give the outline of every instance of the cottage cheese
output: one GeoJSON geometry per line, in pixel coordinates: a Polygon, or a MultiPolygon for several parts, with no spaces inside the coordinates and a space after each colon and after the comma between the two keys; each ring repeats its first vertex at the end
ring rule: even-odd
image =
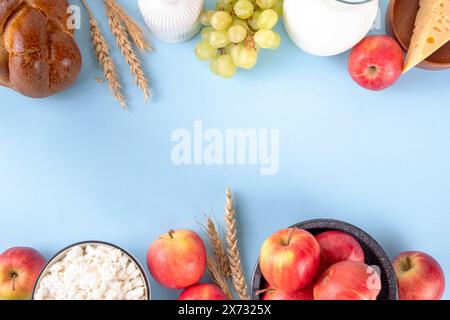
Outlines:
{"type": "Polygon", "coordinates": [[[145,300],[147,296],[144,277],[135,262],[127,255],[118,249],[107,245],[93,245],[76,246],[72,248],[58,261],[50,266],[46,271],[40,281],[34,299],[39,300],[145,300]]]}

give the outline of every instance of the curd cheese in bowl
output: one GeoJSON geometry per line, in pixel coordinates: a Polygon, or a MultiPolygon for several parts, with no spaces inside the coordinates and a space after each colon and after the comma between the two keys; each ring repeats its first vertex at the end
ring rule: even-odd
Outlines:
{"type": "Polygon", "coordinates": [[[100,242],[86,242],[71,246],[63,250],[50,261],[41,273],[36,283],[33,296],[33,300],[148,300],[150,296],[148,281],[142,268],[136,260],[123,250],[111,244],[100,242]]]}
{"type": "Polygon", "coordinates": [[[373,26],[379,11],[379,0],[373,0],[365,1],[357,0],[284,0],[284,22],[287,33],[295,44],[300,48],[308,53],[319,56],[333,56],[344,52],[352,48],[366,36],[373,26]]]}

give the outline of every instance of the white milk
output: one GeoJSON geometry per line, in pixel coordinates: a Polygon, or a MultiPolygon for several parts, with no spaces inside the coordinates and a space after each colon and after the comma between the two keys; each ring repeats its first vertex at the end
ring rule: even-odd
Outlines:
{"type": "MultiPolygon", "coordinates": [[[[296,45],[303,50],[311,54],[319,56],[330,56],[342,53],[350,49],[365,37],[371,29],[376,19],[379,8],[379,0],[373,0],[365,3],[355,4],[351,4],[336,0],[284,0],[284,19],[285,27],[289,36],[296,45]]],[[[358,0],[349,0],[346,2],[358,2],[358,0]]]]}

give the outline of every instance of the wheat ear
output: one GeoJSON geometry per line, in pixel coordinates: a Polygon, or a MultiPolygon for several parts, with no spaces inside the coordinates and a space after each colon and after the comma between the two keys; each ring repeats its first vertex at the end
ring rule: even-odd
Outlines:
{"type": "Polygon", "coordinates": [[[207,268],[209,272],[214,283],[220,287],[220,288],[231,301],[233,298],[232,294],[228,285],[228,283],[226,277],[223,273],[223,271],[220,265],[220,264],[215,257],[209,256],[207,258],[207,268]]]}
{"type": "Polygon", "coordinates": [[[239,296],[241,300],[249,300],[248,288],[243,268],[238,245],[237,230],[236,211],[233,203],[230,189],[227,189],[226,196],[225,217],[227,228],[226,238],[227,242],[227,253],[230,265],[232,279],[232,283],[235,290],[239,296]]]}
{"type": "Polygon", "coordinates": [[[122,87],[118,77],[117,70],[113,60],[110,54],[110,48],[97,23],[85,0],[81,0],[88,14],[89,18],[90,30],[92,42],[96,57],[103,71],[104,77],[108,83],[108,86],[113,96],[120,104],[123,109],[127,109],[126,100],[124,96],[121,91],[122,87]]]}
{"type": "Polygon", "coordinates": [[[127,29],[130,36],[137,48],[142,52],[148,51],[152,51],[153,49],[150,44],[146,38],[142,28],[136,23],[136,21],[131,18],[119,3],[115,0],[106,0],[107,4],[122,21],[127,29]]]}
{"type": "Polygon", "coordinates": [[[134,49],[131,41],[126,29],[118,16],[114,14],[114,12],[108,4],[107,0],[105,0],[106,12],[109,22],[110,28],[122,53],[124,57],[126,62],[130,67],[131,72],[135,79],[137,86],[143,91],[146,102],[149,99],[151,94],[149,86],[148,81],[143,70],[141,62],[136,53],[134,49]]]}
{"type": "Polygon", "coordinates": [[[211,217],[208,217],[206,227],[206,232],[210,243],[213,250],[214,255],[222,270],[224,275],[227,277],[231,277],[231,272],[229,262],[224,249],[222,242],[220,238],[219,233],[211,217]]]}

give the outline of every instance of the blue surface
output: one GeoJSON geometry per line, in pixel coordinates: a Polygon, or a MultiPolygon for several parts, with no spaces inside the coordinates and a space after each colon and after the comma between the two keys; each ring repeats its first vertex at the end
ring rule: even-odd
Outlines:
{"type": "MultiPolygon", "coordinates": [[[[177,45],[165,44],[153,38],[156,53],[144,57],[154,94],[153,102],[145,105],[142,94],[133,86],[128,70],[115,47],[114,52],[132,109],[125,113],[112,100],[106,86],[98,84],[93,77],[101,75],[91,51],[86,17],[77,35],[84,59],[83,70],[76,85],[66,92],[47,100],[30,100],[4,88],[0,88],[2,100],[0,110],[0,251],[12,246],[22,245],[35,247],[49,257],[64,246],[80,240],[95,239],[113,242],[131,251],[144,263],[147,246],[168,228],[189,228],[200,230],[198,223],[210,212],[220,219],[223,213],[225,187],[233,187],[240,216],[240,237],[246,270],[249,277],[262,241],[274,231],[302,220],[323,217],[342,219],[363,228],[377,239],[392,257],[404,250],[421,250],[435,256],[450,278],[450,147],[450,71],[434,72],[415,70],[407,74],[391,90],[375,93],[363,90],[352,81],[346,71],[346,54],[331,58],[313,57],[298,51],[283,32],[284,43],[279,51],[264,51],[256,68],[227,81],[212,75],[207,64],[197,60],[193,54],[195,40],[177,45]],[[172,132],[180,127],[191,130],[197,119],[207,128],[228,129],[280,129],[280,170],[276,176],[261,176],[257,166],[175,166],[171,160],[172,132]]],[[[101,25],[110,38],[100,1],[90,1],[101,25]]],[[[175,298],[177,294],[152,283],[154,298],[175,298]]],[[[128,11],[141,21],[135,1],[122,1],[128,11]]]]}

